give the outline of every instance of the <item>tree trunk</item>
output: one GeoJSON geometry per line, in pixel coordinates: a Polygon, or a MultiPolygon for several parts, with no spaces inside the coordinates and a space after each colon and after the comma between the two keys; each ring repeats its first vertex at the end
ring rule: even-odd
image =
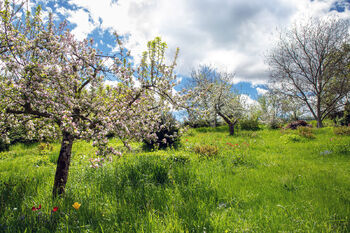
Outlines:
{"type": "Polygon", "coordinates": [[[234,135],[234,130],[235,124],[233,123],[229,123],[229,128],[230,136],[234,135]]]}
{"type": "Polygon", "coordinates": [[[74,137],[70,134],[64,131],[59,156],[57,163],[56,173],[55,175],[53,191],[53,197],[57,197],[57,195],[61,195],[65,192],[65,188],[67,181],[71,155],[72,147],[74,139],[74,137]]]}
{"type": "Polygon", "coordinates": [[[322,128],[323,127],[323,123],[320,117],[318,117],[317,120],[317,128],[322,128]]]}
{"type": "Polygon", "coordinates": [[[317,128],[322,128],[323,126],[322,120],[321,107],[321,99],[319,95],[317,97],[317,110],[316,108],[317,114],[317,118],[316,116],[317,124],[317,128]]]}

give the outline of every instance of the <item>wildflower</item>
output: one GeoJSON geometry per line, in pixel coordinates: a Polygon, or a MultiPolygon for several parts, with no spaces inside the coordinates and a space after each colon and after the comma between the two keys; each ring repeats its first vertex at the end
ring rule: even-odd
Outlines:
{"type": "Polygon", "coordinates": [[[77,202],[76,202],[72,205],[77,211],[80,207],[82,205],[77,202]]]}
{"type": "Polygon", "coordinates": [[[58,209],[58,207],[53,207],[53,208],[52,212],[56,212],[58,209]]]}
{"type": "Polygon", "coordinates": [[[40,210],[41,208],[41,203],[37,209],[35,206],[32,207],[32,211],[40,210]]]}

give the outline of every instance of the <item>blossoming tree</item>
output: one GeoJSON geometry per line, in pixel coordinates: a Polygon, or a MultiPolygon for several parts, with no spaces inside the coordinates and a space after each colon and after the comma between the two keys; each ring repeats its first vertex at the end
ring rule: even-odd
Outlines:
{"type": "Polygon", "coordinates": [[[234,75],[230,73],[221,73],[214,69],[208,66],[201,66],[197,71],[193,71],[191,80],[192,82],[190,87],[192,91],[187,100],[189,106],[188,111],[190,117],[194,115],[201,118],[214,119],[215,121],[218,116],[228,124],[230,135],[234,135],[234,128],[238,121],[242,116],[244,109],[242,104],[243,100],[240,95],[233,92],[233,81],[234,75]]]}
{"type": "Polygon", "coordinates": [[[176,78],[173,71],[177,54],[175,55],[174,62],[169,65],[164,64],[164,54],[166,45],[158,38],[148,44],[148,50],[144,52],[141,64],[135,69],[130,65],[128,56],[117,38],[120,50],[117,56],[113,57],[113,65],[107,68],[104,55],[92,47],[92,40],[77,41],[71,33],[55,26],[50,19],[47,23],[41,18],[40,7],[32,14],[27,12],[25,17],[21,16],[23,11],[22,7],[17,8],[6,1],[0,8],[1,23],[0,28],[0,128],[1,134],[8,141],[6,132],[8,128],[22,123],[29,131],[28,137],[35,134],[41,137],[61,137],[61,146],[54,180],[53,197],[64,193],[67,180],[73,142],[78,139],[92,140],[94,146],[98,147],[98,155],[104,155],[117,152],[112,148],[108,146],[107,134],[112,132],[125,140],[131,139],[154,138],[153,126],[159,122],[160,112],[169,110],[170,100],[173,107],[177,107],[172,89],[176,78]],[[116,86],[105,86],[104,81],[104,72],[112,74],[117,79],[116,86]]]}

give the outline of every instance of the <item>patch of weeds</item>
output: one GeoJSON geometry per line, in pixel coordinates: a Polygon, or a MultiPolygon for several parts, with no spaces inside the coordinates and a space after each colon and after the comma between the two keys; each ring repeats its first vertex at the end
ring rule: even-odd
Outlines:
{"type": "Polygon", "coordinates": [[[48,143],[41,142],[37,147],[38,151],[39,151],[39,155],[46,155],[51,151],[52,153],[53,149],[53,146],[48,143]]]}
{"type": "Polygon", "coordinates": [[[301,127],[301,126],[297,128],[298,134],[300,136],[304,138],[310,139],[314,139],[316,138],[314,134],[313,135],[313,131],[312,128],[308,127],[303,127],[305,126],[301,127]]]}
{"type": "Polygon", "coordinates": [[[336,135],[350,136],[350,127],[348,126],[340,126],[342,127],[337,127],[333,128],[333,133],[336,135]]]}

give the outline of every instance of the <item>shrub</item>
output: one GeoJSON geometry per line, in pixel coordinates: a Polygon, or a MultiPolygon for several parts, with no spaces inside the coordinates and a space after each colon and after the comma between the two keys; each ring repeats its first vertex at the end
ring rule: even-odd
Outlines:
{"type": "Polygon", "coordinates": [[[196,145],[194,148],[194,152],[205,156],[210,157],[217,155],[218,151],[218,150],[217,146],[209,145],[196,145]]]}
{"type": "Polygon", "coordinates": [[[295,121],[290,123],[285,127],[288,129],[292,129],[294,130],[301,126],[306,127],[311,127],[313,126],[307,123],[308,122],[301,120],[297,120],[299,121],[295,121]]]}
{"type": "Polygon", "coordinates": [[[252,131],[258,130],[260,129],[258,120],[256,119],[246,119],[241,121],[240,121],[239,125],[240,125],[241,130],[254,130],[252,131]]]}
{"type": "Polygon", "coordinates": [[[350,134],[350,126],[340,126],[342,127],[337,127],[333,128],[333,130],[334,134],[339,135],[345,135],[349,136],[350,134]]]}
{"type": "Polygon", "coordinates": [[[149,141],[145,140],[143,141],[144,145],[144,149],[149,150],[156,149],[164,149],[168,147],[177,147],[180,141],[180,127],[175,118],[170,114],[163,114],[161,118],[161,122],[160,123],[161,127],[154,129],[155,134],[156,132],[157,139],[153,141],[149,141]]]}
{"type": "Polygon", "coordinates": [[[313,133],[311,128],[309,127],[307,127],[301,126],[297,128],[298,132],[298,135],[302,137],[310,139],[314,139],[315,137],[315,135],[313,133]]]}

